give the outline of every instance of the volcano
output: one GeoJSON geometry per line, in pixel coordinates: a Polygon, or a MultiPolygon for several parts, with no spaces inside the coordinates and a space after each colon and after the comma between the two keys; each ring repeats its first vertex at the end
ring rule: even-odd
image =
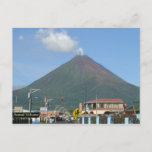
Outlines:
{"type": "Polygon", "coordinates": [[[89,57],[85,55],[81,56],[76,56],[72,59],[66,63],[57,68],[41,78],[35,81],[26,87],[18,90],[13,91],[13,97],[18,96],[18,102],[16,103],[14,97],[13,106],[23,106],[24,108],[28,108],[28,102],[27,95],[31,87],[32,88],[36,88],[41,90],[39,92],[32,94],[39,97],[39,99],[33,102],[33,107],[37,107],[44,106],[43,100],[46,95],[47,98],[51,98],[55,99],[51,103],[51,108],[53,108],[57,105],[62,105],[69,108],[72,107],[78,107],[79,103],[84,101],[84,96],[86,96],[86,100],[92,100],[96,98],[96,94],[98,98],[121,98],[125,102],[130,105],[136,100],[139,100],[139,87],[136,86],[127,82],[110,71],[103,66],[97,63],[89,57]],[[65,98],[61,103],[61,97],[65,98]]]}

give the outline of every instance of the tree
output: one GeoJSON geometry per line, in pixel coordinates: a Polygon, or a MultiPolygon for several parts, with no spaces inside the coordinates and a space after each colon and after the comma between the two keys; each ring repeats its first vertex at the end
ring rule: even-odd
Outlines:
{"type": "Polygon", "coordinates": [[[134,101],[133,100],[133,104],[135,105],[135,110],[140,110],[140,101],[138,100],[134,101]]]}

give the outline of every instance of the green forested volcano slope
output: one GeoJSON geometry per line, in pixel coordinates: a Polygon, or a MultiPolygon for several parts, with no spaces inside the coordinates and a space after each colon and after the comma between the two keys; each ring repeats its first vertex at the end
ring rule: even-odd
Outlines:
{"type": "Polygon", "coordinates": [[[53,108],[57,105],[61,105],[68,108],[78,107],[79,103],[84,101],[84,96],[85,88],[87,88],[87,100],[95,99],[96,93],[98,96],[98,98],[119,98],[123,99],[125,103],[131,104],[135,100],[139,100],[139,87],[133,85],[128,83],[122,79],[111,72],[101,65],[97,63],[87,56],[83,55],[84,56],[77,56],[68,62],[62,65],[41,78],[35,81],[27,87],[17,90],[13,91],[13,106],[23,106],[24,108],[28,108],[28,103],[27,94],[30,88],[36,88],[41,90],[33,95],[33,108],[37,107],[44,106],[43,98],[46,96],[48,98],[55,98],[51,103],[51,108],[53,108]],[[63,103],[62,104],[59,98],[64,97],[63,103]],[[15,101],[15,96],[19,97],[17,103],[15,101]],[[34,96],[40,97],[35,100],[34,96]]]}

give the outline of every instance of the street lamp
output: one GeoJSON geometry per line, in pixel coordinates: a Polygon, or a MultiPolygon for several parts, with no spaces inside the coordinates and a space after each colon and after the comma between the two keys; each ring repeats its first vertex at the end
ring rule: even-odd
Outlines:
{"type": "Polygon", "coordinates": [[[55,110],[60,109],[58,108],[62,106],[59,105],[58,104],[55,108],[55,110]]]}
{"type": "MultiPolygon", "coordinates": [[[[46,122],[47,124],[48,120],[48,102],[54,100],[56,98],[51,99],[47,99],[45,96],[44,101],[47,108],[46,122]]],[[[60,98],[61,100],[62,103],[64,99],[63,97],[60,98]]],[[[56,121],[56,111],[54,111],[55,113],[55,123],[56,121]]],[[[61,106],[57,106],[55,109],[55,110],[59,107],[61,106]]],[[[57,97],[57,99],[58,99],[58,98],[57,97]]]]}
{"type": "Polygon", "coordinates": [[[47,109],[46,120],[46,125],[48,121],[48,112],[49,102],[50,102],[55,99],[46,99],[46,105],[47,109]]]}
{"type": "Polygon", "coordinates": [[[32,94],[40,90],[41,89],[34,89],[30,88],[30,92],[28,92],[29,106],[30,118],[30,122],[28,123],[31,123],[31,117],[32,103],[32,94]]]}

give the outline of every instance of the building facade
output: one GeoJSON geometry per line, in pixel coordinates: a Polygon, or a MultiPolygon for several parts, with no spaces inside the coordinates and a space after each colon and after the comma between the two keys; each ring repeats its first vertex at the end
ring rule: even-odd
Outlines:
{"type": "Polygon", "coordinates": [[[83,113],[94,114],[105,114],[107,112],[123,112],[124,110],[124,101],[123,103],[122,99],[116,98],[103,98],[101,99],[100,99],[88,101],[84,103],[84,107],[82,111],[82,115],[83,113]]]}

